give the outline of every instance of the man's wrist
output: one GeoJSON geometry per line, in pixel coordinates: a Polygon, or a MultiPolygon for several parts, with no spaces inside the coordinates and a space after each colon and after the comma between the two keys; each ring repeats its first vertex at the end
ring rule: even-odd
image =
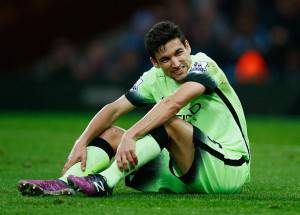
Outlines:
{"type": "Polygon", "coordinates": [[[129,130],[124,133],[124,134],[126,137],[127,138],[134,139],[132,140],[137,140],[137,138],[136,134],[132,131],[129,130]]]}
{"type": "Polygon", "coordinates": [[[86,146],[88,144],[88,140],[84,138],[80,138],[82,137],[78,138],[75,142],[75,144],[82,145],[86,146]]]}

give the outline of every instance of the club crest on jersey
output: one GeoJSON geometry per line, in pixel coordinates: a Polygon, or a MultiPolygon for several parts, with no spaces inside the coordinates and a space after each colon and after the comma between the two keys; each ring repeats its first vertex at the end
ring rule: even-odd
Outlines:
{"type": "Polygon", "coordinates": [[[203,73],[207,72],[207,67],[208,63],[204,61],[198,61],[200,62],[195,62],[190,71],[190,72],[203,73]]]}
{"type": "Polygon", "coordinates": [[[132,89],[133,91],[137,91],[140,84],[142,84],[143,80],[143,79],[140,78],[133,86],[132,89]]]}

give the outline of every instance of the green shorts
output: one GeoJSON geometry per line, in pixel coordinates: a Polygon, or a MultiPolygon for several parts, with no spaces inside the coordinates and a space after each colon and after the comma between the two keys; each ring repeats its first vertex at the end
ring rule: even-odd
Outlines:
{"type": "Polygon", "coordinates": [[[198,128],[194,127],[194,135],[195,154],[193,163],[189,171],[184,175],[180,175],[176,170],[176,165],[170,157],[168,152],[165,148],[159,156],[142,167],[134,173],[125,178],[126,185],[135,189],[146,192],[163,192],[186,193],[234,193],[239,192],[243,184],[249,180],[250,176],[250,163],[241,156],[231,159],[228,158],[230,153],[218,146],[218,143],[210,139],[202,132],[198,128]]]}

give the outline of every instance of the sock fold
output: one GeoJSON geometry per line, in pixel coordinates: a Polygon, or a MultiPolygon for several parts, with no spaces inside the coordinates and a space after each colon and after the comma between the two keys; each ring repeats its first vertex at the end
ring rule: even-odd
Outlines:
{"type": "Polygon", "coordinates": [[[113,158],[115,154],[113,149],[109,143],[104,139],[99,137],[95,138],[87,145],[90,146],[95,146],[104,150],[108,155],[111,160],[113,158]]]}

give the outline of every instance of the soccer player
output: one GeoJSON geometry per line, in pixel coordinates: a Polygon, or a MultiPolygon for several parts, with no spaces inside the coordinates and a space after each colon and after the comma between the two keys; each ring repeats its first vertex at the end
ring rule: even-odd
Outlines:
{"type": "Polygon", "coordinates": [[[129,91],[117,100],[103,107],[95,116],[75,143],[63,170],[63,175],[60,179],[48,180],[21,180],[17,185],[22,194],[34,195],[47,194],[72,194],[76,191],[80,191],[89,196],[106,196],[111,194],[114,187],[121,179],[125,178],[126,185],[142,191],[153,192],[169,191],[179,193],[234,193],[240,191],[243,184],[250,179],[250,152],[245,119],[242,107],[236,94],[222,71],[214,61],[205,54],[200,52],[195,55],[191,55],[191,46],[180,29],[175,23],[164,21],[156,24],[149,30],[145,37],[145,45],[150,57],[153,66],[149,71],[145,72],[129,91]],[[126,131],[113,125],[114,121],[124,114],[139,106],[153,103],[153,108],[141,119],[126,131]]]}

